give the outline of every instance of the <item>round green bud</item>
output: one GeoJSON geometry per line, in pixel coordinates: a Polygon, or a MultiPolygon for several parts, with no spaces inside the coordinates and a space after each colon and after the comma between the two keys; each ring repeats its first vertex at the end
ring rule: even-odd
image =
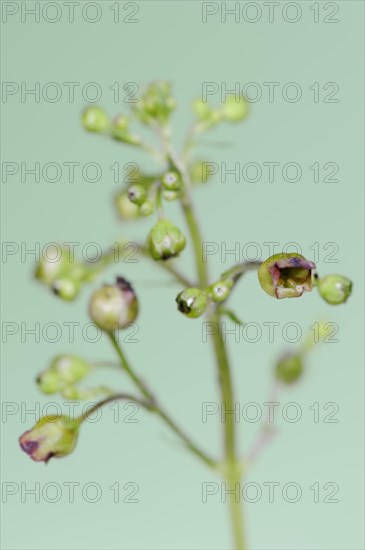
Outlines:
{"type": "Polygon", "coordinates": [[[149,233],[147,239],[147,245],[151,255],[154,260],[166,260],[172,257],[178,256],[181,251],[185,248],[186,240],[182,232],[170,221],[166,219],[160,219],[153,227],[149,233]]]}
{"type": "Polygon", "coordinates": [[[107,116],[103,109],[95,105],[86,108],[82,115],[82,122],[83,126],[87,131],[94,132],[103,132],[107,130],[109,126],[109,121],[107,116]]]}
{"type": "Polygon", "coordinates": [[[46,394],[53,394],[58,392],[60,388],[60,381],[58,373],[55,370],[48,369],[43,372],[37,377],[36,381],[41,391],[46,394]]]}
{"type": "Polygon", "coordinates": [[[138,217],[139,210],[137,206],[131,202],[127,192],[123,191],[118,193],[115,197],[115,203],[117,210],[119,216],[124,220],[134,219],[134,218],[138,217]]]}
{"type": "Polygon", "coordinates": [[[196,288],[189,288],[184,290],[178,295],[176,299],[178,310],[186,316],[190,318],[197,318],[201,316],[205,311],[207,307],[208,303],[208,298],[206,292],[200,289],[196,288]]]}
{"type": "Polygon", "coordinates": [[[105,285],[100,289],[94,292],[90,298],[89,307],[89,313],[91,318],[96,325],[103,330],[108,332],[112,332],[119,329],[124,329],[137,318],[138,312],[138,303],[136,295],[130,283],[121,277],[117,277],[116,285],[105,285]]]}
{"type": "Polygon", "coordinates": [[[196,99],[193,103],[193,110],[197,117],[201,120],[207,119],[211,116],[212,110],[208,103],[200,99],[196,99]]]}
{"type": "Polygon", "coordinates": [[[276,375],[277,379],[286,384],[291,384],[297,381],[302,375],[304,368],[302,360],[300,356],[296,355],[286,355],[279,360],[276,365],[276,375]]]}
{"type": "Polygon", "coordinates": [[[41,461],[47,463],[49,459],[53,457],[60,458],[72,453],[75,447],[77,442],[80,423],[79,419],[74,420],[66,416],[49,415],[40,419],[31,430],[25,432],[19,439],[20,446],[25,453],[29,455],[32,460],[40,462],[41,461]]]}
{"type": "Polygon", "coordinates": [[[248,104],[245,99],[241,97],[237,103],[235,96],[229,96],[224,104],[223,103],[222,110],[223,116],[227,121],[232,122],[239,122],[247,116],[248,112],[248,104]]]}
{"type": "Polygon", "coordinates": [[[226,280],[219,281],[210,286],[208,290],[209,294],[213,301],[218,302],[223,301],[227,299],[233,286],[233,281],[228,279],[226,280]]]}
{"type": "Polygon", "coordinates": [[[176,191],[180,189],[181,187],[181,180],[178,173],[174,171],[170,171],[165,174],[161,177],[161,182],[166,191],[176,191]]]}
{"type": "Polygon", "coordinates": [[[138,211],[140,215],[146,217],[151,215],[154,211],[154,205],[151,201],[147,200],[140,206],[138,211]]]}
{"type": "Polygon", "coordinates": [[[127,117],[124,115],[120,114],[116,116],[113,121],[113,128],[120,131],[126,131],[128,127],[129,122],[127,117]]]}
{"type": "Polygon", "coordinates": [[[179,191],[173,191],[163,190],[162,195],[163,199],[170,202],[179,199],[181,196],[181,192],[179,191]]]}
{"type": "Polygon", "coordinates": [[[297,253],[280,253],[272,256],[260,265],[258,272],[258,276],[260,284],[264,291],[268,294],[279,299],[286,298],[293,298],[301,296],[303,292],[312,290],[312,270],[316,267],[314,263],[306,259],[301,255],[297,253]]]}
{"type": "Polygon", "coordinates": [[[190,167],[190,175],[191,179],[194,184],[199,183],[206,183],[212,174],[209,168],[211,163],[204,161],[197,161],[190,167]]]}
{"type": "Polygon", "coordinates": [[[112,127],[112,132],[111,134],[113,139],[117,140],[115,141],[120,141],[133,146],[139,146],[141,142],[141,139],[137,136],[128,132],[128,130],[122,130],[116,127],[112,127]]]}
{"type": "Polygon", "coordinates": [[[51,245],[47,249],[47,254],[45,258],[43,255],[36,267],[35,274],[36,278],[47,285],[51,285],[54,280],[63,272],[70,268],[70,258],[69,251],[65,248],[51,245]]]}
{"type": "Polygon", "coordinates": [[[145,202],[146,198],[146,192],[145,188],[141,185],[137,184],[135,184],[128,188],[128,197],[131,202],[139,206],[143,204],[145,202]]]}
{"type": "Polygon", "coordinates": [[[49,368],[50,370],[54,370],[58,374],[60,379],[64,383],[70,384],[79,381],[89,374],[91,370],[91,365],[83,359],[78,356],[70,354],[64,354],[55,357],[52,362],[49,368]]]}
{"type": "Polygon", "coordinates": [[[73,301],[78,295],[80,291],[80,282],[77,280],[70,277],[64,276],[66,277],[60,277],[53,281],[52,285],[52,289],[55,294],[61,298],[66,301],[73,301]]]}
{"type": "Polygon", "coordinates": [[[339,275],[329,275],[324,277],[317,280],[317,284],[319,292],[322,298],[328,303],[332,305],[336,305],[341,304],[346,302],[352,291],[352,281],[346,277],[339,275]]]}

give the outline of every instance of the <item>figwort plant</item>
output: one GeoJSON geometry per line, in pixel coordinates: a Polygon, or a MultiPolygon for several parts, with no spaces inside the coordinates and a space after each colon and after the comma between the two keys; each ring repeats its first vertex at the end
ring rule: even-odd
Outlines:
{"type": "MultiPolygon", "coordinates": [[[[216,328],[211,337],[215,355],[222,403],[228,411],[233,411],[235,400],[230,363],[221,329],[221,316],[227,316],[235,323],[240,323],[239,319],[225,304],[245,272],[257,270],[260,287],[274,299],[296,298],[315,287],[326,302],[334,305],[345,303],[351,292],[352,282],[342,275],[328,275],[321,279],[315,271],[316,265],[297,253],[276,254],[263,262],[248,262],[233,266],[214,281],[209,279],[207,265],[202,256],[202,238],[193,203],[193,191],[197,184],[208,180],[204,162],[191,162],[191,152],[200,135],[223,122],[236,123],[247,118],[247,101],[233,97],[217,108],[199,100],[194,102],[195,121],[188,134],[182,154],[176,152],[171,142],[170,116],[176,105],[168,82],[154,82],[147,87],[134,106],[130,115],[118,115],[112,122],[99,106],[88,106],[82,116],[82,124],[86,130],[107,136],[122,143],[144,150],[162,163],[161,172],[153,175],[139,173],[136,182],[119,192],[116,198],[116,206],[120,216],[125,220],[157,214],[157,219],[147,235],[146,244],[138,246],[141,255],[152,259],[171,274],[182,287],[176,298],[177,310],[187,318],[194,319],[204,315],[216,328]],[[165,214],[165,201],[177,201],[182,208],[196,263],[196,276],[191,278],[176,269],[174,259],[184,251],[187,239],[182,231],[165,214]],[[161,147],[156,149],[135,133],[129,126],[136,121],[148,127],[157,134],[161,147]]],[[[179,427],[132,365],[119,344],[117,331],[127,328],[138,317],[138,300],[132,285],[120,275],[115,283],[107,284],[92,293],[89,303],[89,313],[92,320],[107,336],[117,355],[120,365],[135,385],[136,395],[116,392],[102,385],[89,390],[78,386],[96,366],[79,357],[67,354],[55,357],[49,367],[38,376],[37,381],[40,390],[47,394],[59,393],[68,399],[86,399],[100,396],[100,401],[85,414],[75,419],[55,415],[41,418],[31,430],[20,436],[20,446],[33,460],[47,462],[52,457],[63,457],[74,451],[81,426],[91,413],[114,400],[132,400],[157,417],[169,427],[188,449],[208,467],[223,477],[228,490],[233,491],[262,446],[271,434],[269,425],[265,424],[251,453],[243,458],[238,454],[235,421],[231,413],[223,424],[223,457],[217,459],[209,454],[193,441],[189,435],[179,427]]],[[[62,253],[52,260],[42,259],[37,266],[35,276],[62,299],[70,301],[75,299],[85,283],[92,281],[114,260],[114,253],[107,252],[95,263],[73,260],[66,249],[61,249],[62,253]]],[[[293,384],[300,378],[305,367],[306,354],[314,345],[314,337],[305,340],[296,353],[286,354],[277,360],[275,367],[275,379],[281,386],[293,384]]],[[[246,549],[244,522],[240,506],[233,494],[228,497],[235,549],[246,549]]],[[[326,338],[326,324],[320,323],[316,341],[326,338]]],[[[119,243],[121,255],[125,249],[125,240],[119,243]]]]}

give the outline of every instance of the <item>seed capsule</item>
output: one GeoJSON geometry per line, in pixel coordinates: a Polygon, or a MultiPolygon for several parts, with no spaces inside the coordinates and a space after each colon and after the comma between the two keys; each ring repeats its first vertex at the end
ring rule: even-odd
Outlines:
{"type": "Polygon", "coordinates": [[[53,457],[58,458],[65,456],[73,452],[77,442],[79,427],[79,420],[72,420],[66,416],[52,416],[47,416],[40,419],[31,430],[27,431],[18,439],[22,450],[35,461],[42,461],[47,463],[49,459],[53,457]]]}
{"type": "Polygon", "coordinates": [[[98,106],[90,106],[85,109],[82,115],[82,123],[84,127],[87,131],[94,132],[103,132],[107,130],[109,126],[109,121],[107,116],[103,109],[98,106]]]}
{"type": "Polygon", "coordinates": [[[304,367],[301,357],[298,355],[286,355],[279,360],[276,366],[276,376],[278,379],[286,384],[291,384],[298,380],[302,375],[304,367]]]}
{"type": "Polygon", "coordinates": [[[145,202],[146,198],[146,191],[142,185],[136,184],[129,187],[128,192],[128,197],[130,201],[134,204],[139,206],[143,204],[145,202]]]}
{"type": "Polygon", "coordinates": [[[166,219],[161,219],[152,228],[147,238],[147,244],[151,255],[154,260],[166,260],[172,257],[178,256],[181,251],[185,248],[186,242],[184,235],[172,222],[166,219]]]}
{"type": "Polygon", "coordinates": [[[341,275],[329,275],[322,278],[319,278],[317,282],[318,289],[321,296],[326,302],[332,305],[338,305],[346,302],[352,291],[352,281],[349,279],[341,275]]]}
{"type": "Polygon", "coordinates": [[[181,181],[179,176],[177,172],[173,171],[169,171],[161,178],[161,182],[164,188],[168,191],[176,191],[180,189],[181,185],[181,181]]]}
{"type": "Polygon", "coordinates": [[[109,332],[125,328],[137,318],[138,312],[138,303],[136,295],[130,283],[121,277],[117,277],[116,285],[105,285],[101,288],[93,293],[90,299],[89,306],[89,313],[91,318],[96,325],[103,330],[109,332]]]}
{"type": "Polygon", "coordinates": [[[208,299],[206,293],[200,289],[196,288],[189,288],[184,290],[177,296],[176,301],[178,306],[178,310],[182,313],[187,317],[192,318],[197,318],[201,316],[205,311],[207,307],[208,303],[208,299]]]}
{"type": "Polygon", "coordinates": [[[227,299],[230,293],[231,289],[233,285],[233,281],[229,280],[223,280],[215,283],[209,287],[209,293],[213,301],[218,302],[223,301],[227,299]]]}

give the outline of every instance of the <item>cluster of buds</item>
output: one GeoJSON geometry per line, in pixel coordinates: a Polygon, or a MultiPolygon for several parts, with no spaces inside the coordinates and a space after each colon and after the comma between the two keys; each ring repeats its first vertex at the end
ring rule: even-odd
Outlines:
{"type": "MultiPolygon", "coordinates": [[[[133,185],[118,192],[115,201],[120,216],[125,219],[147,216],[157,210],[158,220],[147,235],[147,246],[153,260],[168,260],[179,255],[186,245],[185,235],[164,215],[162,200],[171,201],[187,197],[184,185],[189,186],[189,178],[183,179],[186,172],[192,183],[206,182],[210,174],[206,163],[199,161],[181,170],[170,149],[161,154],[131,131],[130,124],[133,118],[154,129],[166,144],[169,139],[168,121],[176,105],[169,82],[153,82],[133,106],[133,113],[129,118],[121,113],[111,120],[102,108],[96,105],[87,106],[82,115],[82,124],[87,131],[110,136],[115,140],[151,151],[157,157],[164,156],[168,169],[164,174],[148,175],[139,173],[133,185]]],[[[314,272],[315,264],[297,253],[285,253],[272,256],[261,264],[258,271],[259,284],[268,295],[279,299],[299,297],[316,287],[325,301],[333,306],[346,302],[352,291],[352,281],[340,275],[329,275],[320,279],[314,272]]],[[[89,302],[89,312],[91,320],[116,343],[114,332],[126,328],[137,319],[139,307],[137,297],[131,284],[122,277],[117,277],[115,284],[106,284],[92,293],[89,302]]],[[[33,460],[47,462],[52,457],[62,457],[71,453],[76,445],[80,426],[85,417],[72,420],[69,416],[54,416],[42,417],[32,429],[24,433],[19,439],[21,447],[33,460]]],[[[93,369],[91,365],[76,355],[58,355],[36,379],[40,390],[47,394],[60,393],[68,399],[84,399],[101,394],[112,394],[111,390],[102,386],[89,390],[78,387],[79,382],[86,378],[93,369]]],[[[61,256],[55,246],[55,259],[42,259],[37,266],[35,276],[62,298],[71,301],[77,296],[83,283],[92,280],[98,271],[86,263],[73,261],[68,250],[61,247],[61,256]]],[[[176,298],[178,310],[189,318],[199,318],[210,307],[228,315],[237,323],[239,319],[223,306],[244,270],[234,269],[223,274],[219,280],[205,288],[185,288],[176,298]]],[[[193,107],[196,118],[185,152],[189,151],[196,135],[223,122],[239,122],[248,116],[248,103],[243,97],[229,96],[221,106],[215,108],[201,100],[195,101],[193,107]]],[[[288,386],[299,380],[305,370],[304,357],[314,344],[307,339],[299,351],[281,356],[275,366],[275,378],[288,386]]],[[[318,340],[324,340],[328,333],[326,323],[321,323],[318,340]]]]}
{"type": "MultiPolygon", "coordinates": [[[[115,196],[115,204],[119,217],[125,221],[135,219],[141,217],[148,216],[154,212],[155,208],[157,186],[161,183],[162,189],[162,198],[167,201],[172,201],[181,198],[183,188],[180,174],[174,170],[170,170],[162,175],[151,175],[139,173],[134,177],[134,181],[132,185],[119,191],[115,196]]],[[[191,164],[189,173],[192,184],[197,184],[206,183],[212,175],[208,168],[209,163],[200,160],[191,164]]]]}
{"type": "Polygon", "coordinates": [[[71,257],[69,252],[66,248],[53,246],[48,248],[47,252],[51,257],[42,257],[36,267],[35,273],[35,277],[44,284],[51,288],[54,293],[61,298],[67,301],[72,301],[78,296],[83,282],[90,280],[91,274],[86,265],[80,262],[74,261],[71,257]]]}
{"type": "Polygon", "coordinates": [[[112,138],[118,141],[120,141],[133,146],[141,146],[141,139],[136,135],[131,132],[129,126],[129,120],[124,114],[118,114],[112,122],[111,129],[110,133],[112,138]]]}
{"type": "Polygon", "coordinates": [[[241,96],[237,98],[236,96],[228,96],[225,102],[220,107],[214,108],[210,106],[207,102],[200,99],[193,102],[193,109],[197,119],[197,128],[200,132],[205,131],[223,122],[239,122],[248,116],[248,102],[241,96]]]}
{"type": "Polygon", "coordinates": [[[161,126],[165,126],[169,119],[171,114],[176,107],[176,102],[171,93],[171,83],[164,81],[159,81],[150,84],[134,106],[133,110],[137,118],[143,123],[149,126],[154,126],[158,122],[161,126]]]}
{"type": "Polygon", "coordinates": [[[141,140],[139,137],[132,133],[129,127],[129,121],[128,117],[122,114],[117,115],[112,122],[103,109],[99,106],[95,105],[91,105],[83,111],[81,119],[84,129],[90,132],[108,135],[114,139],[136,147],[141,145],[141,140]]]}
{"type": "Polygon", "coordinates": [[[90,373],[92,369],[91,365],[81,358],[77,356],[64,354],[55,357],[48,368],[43,371],[37,378],[37,383],[42,393],[51,394],[62,392],[64,396],[68,391],[69,388],[83,379],[90,373]]]}
{"type": "Polygon", "coordinates": [[[176,299],[178,310],[189,318],[197,318],[204,314],[210,302],[214,302],[218,303],[227,300],[233,286],[233,281],[230,279],[223,279],[225,280],[220,280],[214,283],[205,289],[193,288],[188,288],[179,293],[176,299]]]}

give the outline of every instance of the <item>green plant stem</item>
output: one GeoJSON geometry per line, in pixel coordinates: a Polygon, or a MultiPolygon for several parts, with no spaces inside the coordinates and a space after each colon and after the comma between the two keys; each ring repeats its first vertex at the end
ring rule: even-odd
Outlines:
{"type": "MultiPolygon", "coordinates": [[[[202,248],[202,238],[199,226],[195,215],[192,197],[190,176],[186,165],[174,152],[171,146],[169,133],[166,133],[164,140],[167,158],[175,167],[179,171],[184,183],[184,195],[181,202],[192,243],[200,288],[206,288],[209,284],[207,263],[203,261],[202,248]]],[[[214,333],[213,340],[219,376],[219,380],[221,391],[221,399],[225,406],[227,411],[233,411],[234,405],[234,396],[229,361],[221,332],[221,320],[216,308],[208,317],[209,322],[214,323],[217,329],[214,333]]],[[[226,415],[227,421],[223,423],[225,456],[224,467],[224,474],[229,490],[236,490],[236,484],[241,482],[242,467],[236,453],[236,439],[234,417],[233,412],[226,415]]],[[[243,523],[241,512],[240,497],[236,503],[236,497],[230,493],[230,512],[234,542],[236,550],[245,550],[245,545],[243,523]]]]}
{"type": "Polygon", "coordinates": [[[118,342],[114,333],[107,333],[116,352],[120,360],[121,365],[147,400],[149,410],[155,413],[164,421],[192,452],[207,464],[210,468],[216,468],[217,462],[210,457],[193,443],[191,439],[171,418],[166,411],[159,406],[155,397],[149,388],[133,370],[129,364],[118,342]]]}
{"type": "MultiPolygon", "coordinates": [[[[237,489],[236,483],[240,484],[242,475],[242,468],[236,453],[236,439],[234,413],[234,395],[229,362],[225,344],[222,337],[221,328],[221,317],[215,309],[208,317],[208,321],[212,323],[214,327],[213,342],[218,370],[222,404],[225,408],[225,420],[223,424],[224,444],[225,453],[224,474],[228,490],[233,491],[237,489]]],[[[183,203],[183,209],[192,240],[199,279],[199,284],[202,289],[208,286],[207,264],[202,261],[202,241],[198,225],[195,217],[190,195],[188,194],[183,203]]],[[[235,550],[246,550],[240,499],[236,502],[235,495],[229,493],[229,503],[235,550]]],[[[190,192],[189,182],[185,179],[188,193],[190,192]]],[[[186,179],[186,170],[183,175],[186,179]]]]}
{"type": "Polygon", "coordinates": [[[130,394],[123,394],[115,393],[101,401],[97,403],[92,407],[88,409],[79,417],[80,423],[86,421],[95,411],[111,402],[119,400],[124,400],[136,403],[147,409],[151,409],[151,404],[136,397],[130,394]]]}
{"type": "Polygon", "coordinates": [[[154,397],[143,381],[134,373],[127,360],[119,344],[116,336],[114,332],[107,332],[106,334],[108,335],[115,350],[120,360],[121,365],[131,379],[145,397],[152,403],[156,402],[155,401],[154,397]]]}
{"type": "Polygon", "coordinates": [[[216,358],[219,376],[219,380],[221,391],[221,398],[222,406],[224,406],[223,415],[225,462],[224,472],[228,491],[234,491],[238,490],[238,502],[233,494],[229,494],[229,502],[234,540],[236,549],[242,550],[246,548],[245,544],[243,524],[240,499],[240,488],[242,473],[242,468],[239,460],[237,456],[236,445],[235,403],[233,386],[228,355],[225,344],[222,337],[221,322],[221,317],[217,311],[215,311],[208,316],[209,321],[213,326],[213,342],[216,358]]]}
{"type": "Polygon", "coordinates": [[[164,212],[164,210],[162,200],[162,186],[163,185],[159,184],[156,193],[156,205],[158,217],[159,219],[163,219],[165,217],[164,212]]]}
{"type": "Polygon", "coordinates": [[[207,264],[203,261],[202,248],[202,242],[200,234],[200,230],[195,217],[192,205],[189,200],[182,203],[185,216],[189,229],[192,240],[192,242],[198,277],[200,288],[206,288],[208,284],[207,264]]]}

